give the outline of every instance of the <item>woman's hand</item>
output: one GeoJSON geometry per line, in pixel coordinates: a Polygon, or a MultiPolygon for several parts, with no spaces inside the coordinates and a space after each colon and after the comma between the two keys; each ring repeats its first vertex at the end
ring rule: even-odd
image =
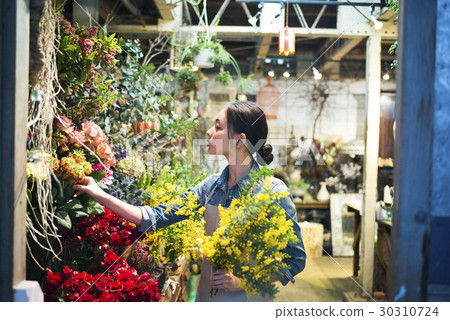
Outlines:
{"type": "Polygon", "coordinates": [[[92,177],[86,176],[83,180],[78,182],[77,184],[73,185],[73,188],[79,192],[75,193],[74,197],[76,197],[84,193],[91,197],[94,201],[99,202],[100,198],[106,193],[100,188],[92,177]]]}
{"type": "Polygon", "coordinates": [[[211,278],[210,283],[211,288],[217,289],[221,289],[227,291],[243,291],[243,289],[239,286],[240,280],[241,279],[235,276],[230,272],[225,272],[222,270],[216,270],[218,271],[214,272],[211,278]]]}

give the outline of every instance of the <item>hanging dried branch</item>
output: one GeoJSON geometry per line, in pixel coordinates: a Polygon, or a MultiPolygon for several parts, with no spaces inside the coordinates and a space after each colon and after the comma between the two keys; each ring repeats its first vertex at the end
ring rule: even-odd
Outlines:
{"type": "Polygon", "coordinates": [[[149,40],[149,48],[145,56],[144,55],[143,63],[142,63],[144,66],[149,64],[153,58],[154,58],[159,55],[170,51],[170,46],[168,46],[169,40],[171,39],[171,35],[169,34],[164,34],[160,33],[154,40],[149,40]]]}
{"type": "Polygon", "coordinates": [[[319,82],[315,82],[312,89],[309,97],[309,101],[311,105],[313,110],[315,110],[316,114],[315,118],[314,118],[312,134],[313,141],[315,137],[315,132],[317,123],[325,108],[327,104],[327,100],[329,96],[329,89],[328,85],[326,81],[321,81],[319,82]]]}
{"type": "MultiPolygon", "coordinates": [[[[26,217],[26,225],[28,234],[33,243],[41,248],[50,252],[56,257],[61,251],[61,244],[59,238],[58,229],[54,220],[53,209],[52,184],[51,177],[53,172],[51,166],[49,165],[47,156],[52,154],[52,146],[49,137],[53,130],[53,125],[54,113],[56,109],[56,97],[58,88],[56,58],[55,37],[55,28],[57,20],[57,15],[53,8],[51,0],[47,0],[44,5],[41,18],[36,20],[39,24],[36,28],[40,30],[37,36],[37,46],[41,48],[42,54],[40,58],[43,63],[36,74],[32,90],[38,91],[42,92],[42,100],[39,104],[40,112],[40,116],[36,123],[28,129],[30,140],[28,145],[32,148],[28,153],[29,161],[39,166],[41,175],[39,179],[35,179],[33,188],[37,188],[32,192],[36,194],[38,206],[36,210],[31,206],[31,211],[26,217]]],[[[29,119],[37,114],[38,105],[30,99],[29,104],[29,119]]],[[[31,255],[33,260],[36,260],[31,249],[31,243],[27,242],[27,246],[31,255]]],[[[35,53],[31,51],[31,56],[35,53]]],[[[29,203],[31,199],[27,199],[29,203]]]]}

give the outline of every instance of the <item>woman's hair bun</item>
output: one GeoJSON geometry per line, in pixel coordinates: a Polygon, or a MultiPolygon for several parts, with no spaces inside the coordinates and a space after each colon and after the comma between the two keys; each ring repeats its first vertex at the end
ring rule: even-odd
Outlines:
{"type": "Polygon", "coordinates": [[[273,161],[272,146],[269,144],[264,144],[258,151],[259,154],[264,161],[267,165],[271,163],[273,161]]]}

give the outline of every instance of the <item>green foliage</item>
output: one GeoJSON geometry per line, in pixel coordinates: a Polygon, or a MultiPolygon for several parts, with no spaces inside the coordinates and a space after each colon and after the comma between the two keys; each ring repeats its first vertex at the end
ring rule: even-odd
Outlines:
{"type": "MultiPolygon", "coordinates": [[[[399,11],[399,5],[398,0],[389,0],[388,5],[391,10],[396,14],[396,15],[398,19],[399,11]]],[[[398,43],[396,40],[390,47],[388,51],[390,55],[391,54],[396,54],[398,43]]],[[[391,69],[394,69],[397,65],[397,59],[395,59],[391,64],[391,69]]]]}
{"type": "Polygon", "coordinates": [[[223,71],[219,73],[214,77],[215,81],[220,83],[224,85],[225,86],[227,86],[232,83],[232,78],[229,72],[227,71],[223,71]]]}
{"type": "Polygon", "coordinates": [[[198,90],[198,83],[200,79],[198,73],[192,71],[187,69],[183,69],[178,72],[178,73],[177,77],[182,89],[187,92],[194,90],[198,90]]]}
{"type": "Polygon", "coordinates": [[[389,0],[388,3],[389,8],[397,15],[398,18],[399,11],[398,13],[399,7],[399,1],[397,0],[389,0]]]}
{"type": "Polygon", "coordinates": [[[56,60],[58,72],[58,81],[63,90],[59,90],[57,110],[76,122],[84,118],[88,118],[94,116],[106,106],[112,104],[115,95],[110,89],[111,80],[108,75],[114,71],[116,62],[115,54],[121,52],[121,48],[117,45],[114,33],[107,38],[102,30],[98,31],[97,27],[72,27],[70,23],[60,14],[59,21],[56,32],[57,36],[56,40],[57,52],[56,60]],[[106,71],[101,73],[100,70],[106,71]]]}

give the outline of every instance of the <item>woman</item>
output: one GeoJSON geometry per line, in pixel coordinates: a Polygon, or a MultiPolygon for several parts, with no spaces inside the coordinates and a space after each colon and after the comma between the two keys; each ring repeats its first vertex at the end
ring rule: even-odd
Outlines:
{"type": "MultiPolygon", "coordinates": [[[[245,102],[235,102],[229,104],[218,114],[214,124],[207,132],[208,140],[208,154],[224,155],[230,164],[219,174],[212,175],[188,191],[193,192],[199,203],[206,208],[204,215],[206,232],[210,235],[215,231],[219,223],[218,206],[228,207],[233,199],[239,197],[244,188],[246,182],[250,179],[249,172],[260,169],[252,154],[257,152],[257,158],[267,164],[273,160],[272,147],[265,143],[268,135],[268,127],[264,113],[255,103],[245,102]]],[[[138,226],[139,230],[143,232],[155,230],[182,220],[187,217],[174,214],[179,209],[176,205],[166,214],[167,205],[159,205],[153,209],[148,206],[139,207],[128,204],[107,194],[99,188],[93,179],[89,177],[85,179],[85,185],[75,185],[74,188],[78,191],[75,196],[84,193],[88,194],[92,199],[138,226]]],[[[208,261],[204,261],[196,301],[267,301],[266,297],[259,297],[248,300],[245,291],[239,287],[240,279],[229,272],[219,270],[214,273],[208,261]],[[219,289],[215,295],[210,295],[211,289],[219,289]]],[[[293,222],[293,229],[299,240],[297,244],[289,246],[284,250],[291,257],[284,260],[290,268],[281,270],[283,275],[278,279],[284,286],[290,281],[294,282],[294,276],[304,269],[306,257],[299,226],[296,219],[296,210],[291,196],[279,199],[281,207],[286,211],[286,217],[293,222]]],[[[288,191],[286,186],[280,179],[272,178],[270,189],[275,192],[288,191]]]]}

